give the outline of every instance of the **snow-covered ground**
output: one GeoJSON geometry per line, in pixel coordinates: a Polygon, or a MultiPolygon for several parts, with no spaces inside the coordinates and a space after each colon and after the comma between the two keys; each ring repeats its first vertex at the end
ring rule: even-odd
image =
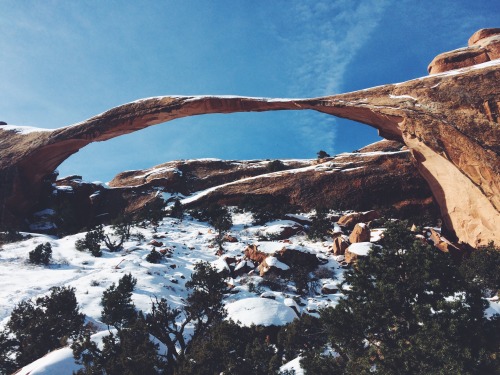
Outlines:
{"type": "MultiPolygon", "coordinates": [[[[279,220],[259,227],[252,224],[252,215],[247,213],[233,213],[233,225],[230,234],[239,241],[224,243],[225,254],[220,257],[215,254],[217,249],[212,243],[216,233],[208,224],[187,217],[182,221],[172,218],[165,218],[155,234],[151,229],[134,227],[132,232],[140,232],[145,240],[125,242],[123,251],[112,253],[102,246],[103,256],[97,258],[86,252],[77,251],[75,247],[76,240],[83,238],[85,233],[59,238],[38,234],[31,234],[31,238],[15,243],[7,244],[0,248],[0,328],[6,324],[14,307],[23,300],[46,295],[53,286],[73,286],[81,310],[99,331],[93,336],[97,342],[103,334],[107,334],[107,327],[99,321],[102,308],[100,304],[102,293],[113,283],[117,283],[124,274],[130,273],[138,280],[132,298],[138,310],[150,311],[151,302],[155,297],[167,299],[173,307],[182,306],[188,294],[184,284],[189,280],[196,263],[200,261],[209,261],[219,270],[228,269],[225,257],[242,259],[247,245],[256,244],[259,250],[270,255],[265,261],[268,265],[283,269],[289,267],[270,256],[284,247],[315,254],[324,261],[322,267],[329,271],[331,277],[319,280],[318,294],[299,296],[291,283],[281,291],[273,291],[258,282],[263,280],[258,271],[228,279],[233,289],[224,297],[228,318],[243,325],[285,325],[303,313],[317,315],[319,309],[336,304],[341,297],[341,293],[321,294],[321,288],[335,290],[342,281],[344,270],[331,253],[332,241],[311,241],[302,233],[283,241],[259,241],[258,239],[281,231],[283,227],[295,225],[292,220],[279,220]],[[34,265],[28,262],[28,253],[38,245],[47,242],[52,246],[52,262],[47,266],[34,265]],[[149,242],[154,239],[163,243],[158,249],[165,249],[172,255],[158,264],[149,263],[145,259],[153,247],[149,242]]],[[[25,367],[19,374],[64,374],[78,369],[69,348],[63,348],[53,352],[25,367]]],[[[367,255],[372,243],[353,244],[350,250],[361,256],[367,255]]],[[[297,358],[281,369],[294,369],[301,374],[297,358]]],[[[491,315],[500,311],[500,303],[493,301],[487,313],[491,315]]],[[[372,233],[372,241],[380,239],[383,229],[374,229],[372,233]]],[[[110,227],[105,227],[108,234],[112,231],[110,227]]],[[[309,216],[305,213],[301,218],[309,216]]]]}
{"type": "MultiPolygon", "coordinates": [[[[343,270],[328,252],[332,241],[317,242],[311,241],[303,234],[292,237],[286,243],[282,241],[258,241],[258,234],[277,232],[282,226],[293,225],[292,221],[276,221],[264,226],[253,226],[251,213],[234,213],[231,233],[239,242],[224,244],[226,252],[222,257],[215,255],[217,249],[212,243],[215,236],[214,230],[206,223],[187,218],[182,221],[171,218],[164,219],[156,233],[149,229],[134,227],[133,232],[139,232],[145,236],[145,240],[125,242],[123,251],[111,253],[103,246],[103,257],[95,258],[88,252],[79,252],[75,247],[76,240],[83,238],[85,233],[59,238],[38,234],[31,234],[31,238],[18,242],[4,245],[0,251],[0,327],[5,325],[14,307],[23,300],[46,295],[53,286],[73,286],[81,310],[94,325],[106,331],[106,326],[100,323],[102,293],[113,283],[117,283],[124,274],[130,273],[138,280],[132,298],[138,310],[149,311],[153,297],[166,298],[173,307],[183,305],[188,293],[185,287],[197,262],[206,260],[221,269],[225,257],[243,258],[246,247],[251,244],[258,244],[259,250],[269,253],[288,247],[317,254],[328,262],[322,266],[331,269],[332,278],[322,280],[323,283],[331,283],[335,277],[341,280],[343,270]],[[35,265],[28,262],[28,253],[38,245],[47,242],[52,245],[52,260],[48,266],[35,265]],[[157,264],[148,263],[145,259],[153,247],[149,243],[154,237],[164,245],[157,249],[168,249],[172,256],[157,264]]],[[[261,285],[257,290],[250,287],[258,284],[262,279],[257,272],[253,275],[246,275],[229,280],[234,287],[225,299],[229,319],[243,324],[282,325],[292,321],[297,315],[294,309],[301,313],[316,312],[318,306],[334,305],[341,294],[325,295],[313,295],[306,297],[297,296],[292,285],[283,292],[275,292],[261,285]],[[273,299],[260,297],[265,293],[272,294],[273,299]]],[[[72,360],[70,349],[61,349],[36,362],[40,364],[34,372],[33,364],[24,369],[32,374],[44,373],[49,374],[68,373],[59,369],[68,369],[72,360]]],[[[108,234],[112,231],[110,227],[105,227],[108,234]]]]}

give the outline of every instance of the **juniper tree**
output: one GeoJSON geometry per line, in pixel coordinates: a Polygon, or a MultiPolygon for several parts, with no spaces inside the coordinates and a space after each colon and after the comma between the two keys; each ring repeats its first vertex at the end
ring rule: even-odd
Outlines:
{"type": "Polygon", "coordinates": [[[191,291],[187,299],[186,311],[189,317],[195,324],[195,332],[200,334],[208,327],[215,322],[221,321],[225,317],[226,313],[222,302],[223,296],[227,288],[226,284],[224,280],[215,268],[211,266],[208,262],[200,262],[195,265],[195,268],[190,280],[185,285],[191,291]]]}
{"type": "Polygon", "coordinates": [[[103,338],[103,347],[101,351],[95,343],[91,341],[88,335],[81,338],[72,345],[73,355],[77,363],[82,364],[84,367],[75,374],[79,375],[108,374],[133,375],[140,374],[151,375],[161,373],[161,369],[163,365],[158,356],[158,345],[153,343],[150,339],[148,330],[142,314],[138,314],[128,327],[119,329],[116,333],[111,333],[103,338]]]}
{"type": "Polygon", "coordinates": [[[19,346],[16,360],[19,368],[41,357],[52,350],[64,345],[66,338],[75,337],[81,332],[83,327],[84,315],[80,313],[73,288],[67,287],[53,287],[49,295],[36,299],[36,301],[26,300],[18,304],[13,311],[7,324],[8,329],[18,342],[19,346]]]}
{"type": "Polygon", "coordinates": [[[101,304],[103,307],[101,314],[101,318],[104,323],[117,328],[120,328],[134,320],[136,314],[135,305],[133,304],[131,296],[137,281],[131,274],[126,274],[119,280],[118,285],[114,283],[102,293],[101,304]]]}
{"type": "Polygon", "coordinates": [[[87,232],[84,238],[76,241],[75,244],[76,249],[80,251],[89,251],[93,256],[97,257],[101,257],[102,255],[101,247],[101,243],[104,239],[104,233],[102,225],[100,225],[87,232]]]}
{"type": "Polygon", "coordinates": [[[52,249],[51,244],[47,242],[43,244],[39,244],[35,249],[29,252],[29,259],[30,263],[41,265],[40,264],[48,265],[50,261],[52,253],[52,249]]]}
{"type": "MultiPolygon", "coordinates": [[[[390,374],[471,373],[494,373],[497,369],[491,357],[500,344],[498,319],[488,320],[483,317],[486,305],[477,288],[470,288],[463,278],[449,255],[441,252],[415,239],[404,225],[391,224],[386,231],[382,248],[375,247],[368,256],[360,259],[356,267],[346,272],[344,284],[350,287],[344,289],[345,298],[341,299],[336,307],[322,310],[320,314],[323,327],[329,335],[329,345],[340,355],[330,360],[331,373],[338,373],[340,367],[348,374],[367,373],[373,370],[377,373],[390,374]]],[[[303,360],[305,371],[313,372],[320,367],[321,356],[311,356],[303,360]]]]}
{"type": "Polygon", "coordinates": [[[231,212],[225,206],[213,205],[209,207],[207,212],[208,218],[208,223],[214,227],[217,232],[215,240],[215,243],[219,246],[219,250],[223,251],[223,246],[224,238],[225,234],[230,230],[233,224],[232,219],[231,212]]]}
{"type": "Polygon", "coordinates": [[[152,302],[151,312],[147,314],[145,318],[151,334],[158,338],[167,348],[165,355],[167,373],[171,373],[182,357],[190,350],[191,344],[198,339],[202,340],[208,330],[222,321],[225,316],[225,312],[222,302],[223,295],[226,290],[226,285],[222,276],[207,261],[196,264],[190,280],[186,283],[186,287],[191,291],[186,301],[186,305],[181,308],[172,308],[164,298],[152,302]],[[194,330],[191,342],[185,341],[184,332],[187,325],[194,325],[194,330]]]}

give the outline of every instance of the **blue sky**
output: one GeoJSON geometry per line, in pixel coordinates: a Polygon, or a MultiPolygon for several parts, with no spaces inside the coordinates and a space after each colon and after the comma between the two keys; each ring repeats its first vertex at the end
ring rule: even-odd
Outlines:
{"type": "MultiPolygon", "coordinates": [[[[50,1],[0,0],[0,120],[10,124],[55,128],[79,122],[120,104],[151,96],[216,94],[267,97],[311,97],[352,91],[386,83],[395,83],[426,75],[427,65],[438,53],[465,46],[467,39],[479,28],[499,26],[500,1],[448,1],[379,0],[375,1],[336,0],[314,1],[272,0],[210,0],[116,1],[112,0],[50,1]]],[[[234,159],[314,158],[321,148],[332,154],[356,149],[379,139],[374,129],[317,112],[275,112],[201,116],[176,120],[109,141],[90,145],[66,161],[59,169],[61,175],[80,174],[87,180],[109,181],[119,171],[150,167],[170,160],[207,157],[234,159]]]]}

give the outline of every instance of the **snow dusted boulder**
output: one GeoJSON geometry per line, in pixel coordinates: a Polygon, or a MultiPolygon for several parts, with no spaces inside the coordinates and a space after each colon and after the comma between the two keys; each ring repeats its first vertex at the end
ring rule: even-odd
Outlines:
{"type": "Polygon", "coordinates": [[[355,226],[349,237],[349,241],[352,243],[365,242],[370,242],[370,230],[366,224],[364,223],[359,223],[355,225],[355,226]]]}
{"type": "Polygon", "coordinates": [[[238,242],[238,239],[235,237],[229,234],[227,234],[223,237],[223,241],[225,242],[234,243],[238,242]]]}
{"type": "Polygon", "coordinates": [[[250,327],[251,325],[270,326],[280,326],[285,325],[291,322],[296,318],[296,314],[293,309],[280,302],[271,299],[254,297],[239,300],[228,304],[225,306],[227,313],[227,318],[239,323],[240,325],[250,327]]]}
{"type": "Polygon", "coordinates": [[[272,222],[268,223],[263,233],[266,236],[275,240],[284,240],[289,238],[305,230],[304,229],[303,225],[291,220],[277,220],[272,222]]]}
{"type": "Polygon", "coordinates": [[[300,264],[307,267],[317,267],[321,263],[316,254],[308,252],[304,250],[300,249],[296,249],[284,247],[277,252],[276,256],[278,260],[290,266],[296,264],[300,264]]]}
{"type": "Polygon", "coordinates": [[[300,308],[296,301],[292,298],[285,298],[283,302],[284,302],[284,304],[292,309],[293,309],[297,316],[298,317],[300,317],[300,308]]]}
{"type": "Polygon", "coordinates": [[[259,264],[269,255],[265,253],[258,250],[258,246],[254,244],[253,245],[249,245],[244,251],[244,253],[245,257],[259,264]]]}
{"type": "Polygon", "coordinates": [[[291,361],[288,362],[280,367],[280,373],[287,371],[296,375],[304,375],[305,373],[300,364],[302,357],[299,356],[291,361]]]}
{"type": "Polygon", "coordinates": [[[376,219],[380,218],[381,216],[379,212],[374,210],[370,210],[372,211],[350,213],[343,216],[338,220],[338,225],[349,228],[354,228],[355,225],[362,222],[366,223],[376,219]]]}
{"type": "Polygon", "coordinates": [[[345,261],[350,264],[356,262],[359,257],[367,256],[371,250],[374,245],[372,243],[368,242],[357,242],[359,243],[354,243],[349,246],[345,253],[345,261]]]}
{"type": "Polygon", "coordinates": [[[322,294],[334,294],[338,292],[338,288],[337,284],[331,283],[327,283],[322,286],[321,291],[322,294]]]}
{"type": "Polygon", "coordinates": [[[268,256],[267,258],[262,261],[258,268],[260,272],[260,276],[263,276],[267,274],[273,273],[279,275],[286,271],[287,271],[291,268],[290,267],[284,263],[280,261],[276,257],[272,256],[268,256]]]}
{"type": "Polygon", "coordinates": [[[260,298],[265,298],[274,300],[276,299],[276,295],[272,292],[268,291],[264,292],[260,295],[260,298]]]}
{"type": "Polygon", "coordinates": [[[230,273],[231,271],[231,270],[228,264],[225,259],[221,258],[218,258],[218,259],[214,261],[211,263],[213,267],[217,270],[217,272],[221,273],[225,272],[230,273]]]}

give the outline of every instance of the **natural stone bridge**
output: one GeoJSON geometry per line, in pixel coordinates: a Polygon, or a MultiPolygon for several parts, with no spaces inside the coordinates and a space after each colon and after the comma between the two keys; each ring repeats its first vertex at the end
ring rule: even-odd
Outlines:
{"type": "Polygon", "coordinates": [[[500,59],[486,63],[421,78],[398,84],[391,84],[345,94],[309,99],[275,99],[211,96],[166,96],[140,100],[117,107],[80,123],[59,129],[24,133],[0,126],[0,217],[3,222],[22,217],[35,205],[44,181],[63,161],[89,143],[103,141],[154,125],[189,116],[214,113],[253,112],[280,110],[313,110],[367,124],[377,129],[382,137],[404,142],[412,152],[418,169],[429,184],[443,217],[444,223],[460,240],[473,246],[484,244],[492,240],[500,245],[500,91],[500,59]]]}

